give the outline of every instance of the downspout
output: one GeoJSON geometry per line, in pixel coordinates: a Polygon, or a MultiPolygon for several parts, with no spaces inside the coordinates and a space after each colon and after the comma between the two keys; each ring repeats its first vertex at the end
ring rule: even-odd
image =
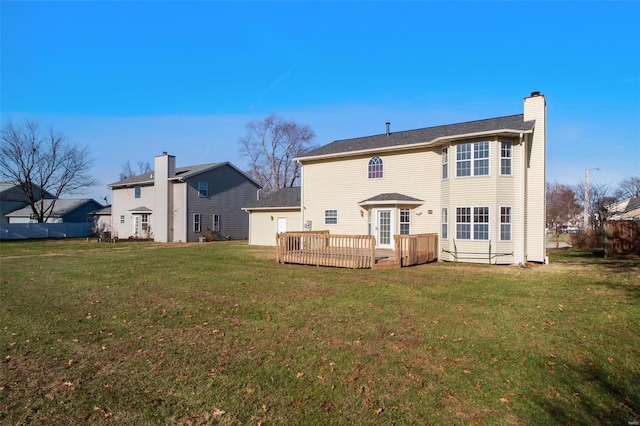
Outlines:
{"type": "Polygon", "coordinates": [[[295,160],[299,163],[300,167],[300,192],[301,190],[300,199],[300,213],[301,211],[300,218],[301,222],[300,224],[300,228],[303,232],[305,230],[304,226],[305,222],[304,195],[304,167],[302,163],[298,160],[295,160]]]}
{"type": "Polygon", "coordinates": [[[520,173],[520,191],[518,191],[519,199],[519,208],[520,212],[519,217],[519,222],[520,258],[517,262],[521,265],[525,265],[526,261],[525,248],[525,237],[526,233],[524,216],[525,218],[525,201],[526,181],[525,177],[526,173],[526,138],[523,133],[520,133],[520,163],[519,167],[520,173]]]}

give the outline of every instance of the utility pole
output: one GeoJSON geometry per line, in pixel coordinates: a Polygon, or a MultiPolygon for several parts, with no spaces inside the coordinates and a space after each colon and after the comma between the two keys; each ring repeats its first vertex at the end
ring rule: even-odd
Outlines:
{"type": "Polygon", "coordinates": [[[588,231],[589,217],[589,191],[590,187],[589,180],[589,174],[590,170],[601,170],[598,168],[590,168],[586,167],[585,184],[585,191],[584,214],[584,232],[588,231]]]}

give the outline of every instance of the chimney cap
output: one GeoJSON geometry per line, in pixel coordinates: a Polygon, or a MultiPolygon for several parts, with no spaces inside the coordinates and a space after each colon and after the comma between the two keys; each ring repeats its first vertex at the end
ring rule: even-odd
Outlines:
{"type": "Polygon", "coordinates": [[[540,91],[534,91],[532,92],[531,93],[531,97],[541,96],[539,95],[541,95],[540,91]]]}
{"type": "Polygon", "coordinates": [[[168,155],[167,151],[163,151],[162,155],[163,154],[164,155],[168,155]]]}

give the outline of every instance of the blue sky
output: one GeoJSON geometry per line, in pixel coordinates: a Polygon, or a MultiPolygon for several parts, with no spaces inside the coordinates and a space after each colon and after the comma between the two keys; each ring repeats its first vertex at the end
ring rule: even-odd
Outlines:
{"type": "Polygon", "coordinates": [[[0,121],[31,119],[64,132],[72,141],[89,146],[95,160],[93,172],[101,185],[84,193],[97,199],[109,193],[105,185],[117,180],[123,162],[151,161],[164,151],[177,156],[178,167],[227,160],[245,169],[238,143],[248,121],[261,119],[273,112],[314,129],[318,146],[339,139],[384,133],[387,120],[395,131],[522,113],[524,97],[537,90],[546,95],[548,111],[547,181],[574,184],[584,179],[585,167],[601,168],[591,173],[591,182],[615,185],[624,177],[640,174],[640,2],[457,2],[235,2],[107,1],[42,2],[1,0],[0,121]]]}

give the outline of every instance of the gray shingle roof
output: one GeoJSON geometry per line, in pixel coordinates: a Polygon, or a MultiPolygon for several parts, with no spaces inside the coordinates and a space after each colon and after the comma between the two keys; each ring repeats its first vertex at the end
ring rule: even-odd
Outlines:
{"type": "Polygon", "coordinates": [[[367,203],[396,201],[416,203],[417,202],[424,202],[422,200],[402,194],[398,193],[383,193],[362,201],[359,204],[367,203]]]}
{"type": "Polygon", "coordinates": [[[287,187],[272,193],[259,200],[257,200],[249,206],[244,208],[249,210],[254,209],[283,208],[300,208],[301,204],[301,191],[300,187],[287,187]]]}
{"type": "MultiPolygon", "coordinates": [[[[94,203],[100,205],[95,200],[91,199],[57,199],[51,217],[62,217],[68,214],[74,210],[88,203],[94,203]]],[[[7,214],[6,217],[28,217],[31,215],[32,211],[31,207],[27,206],[7,214]]],[[[45,210],[50,205],[53,200],[45,200],[45,210]]]]}
{"type": "MultiPolygon", "coordinates": [[[[175,176],[187,178],[193,175],[197,174],[225,163],[209,163],[206,164],[176,168],[175,176]]],[[[122,186],[140,184],[153,183],[153,172],[135,176],[119,181],[110,184],[107,186],[122,186]]]]}
{"type": "Polygon", "coordinates": [[[432,127],[376,135],[335,141],[311,151],[301,158],[330,155],[357,151],[389,148],[415,144],[424,144],[433,143],[439,140],[464,135],[499,133],[505,131],[528,132],[533,129],[535,121],[524,121],[524,114],[515,115],[432,127]]]}

